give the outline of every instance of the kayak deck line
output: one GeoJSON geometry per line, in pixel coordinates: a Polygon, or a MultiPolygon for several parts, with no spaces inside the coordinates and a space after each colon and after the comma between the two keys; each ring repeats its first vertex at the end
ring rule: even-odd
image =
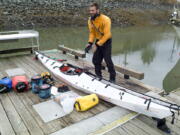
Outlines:
{"type": "MultiPolygon", "coordinates": [[[[106,125],[97,121],[97,119],[93,118],[94,116],[102,113],[114,108],[114,105],[104,101],[100,100],[100,103],[95,107],[88,111],[83,113],[79,113],[74,111],[68,116],[53,121],[48,123],[43,123],[42,120],[32,107],[32,105],[40,103],[46,100],[40,100],[38,96],[34,94],[30,91],[24,93],[16,93],[12,92],[7,94],[0,95],[0,121],[1,119],[0,130],[1,134],[17,134],[22,133],[25,135],[36,134],[40,135],[47,134],[51,134],[77,123],[81,122],[92,117],[93,119],[89,122],[92,124],[96,123],[100,126],[94,130],[94,132],[101,128],[106,125]]],[[[42,64],[34,60],[34,55],[20,55],[22,56],[7,57],[0,60],[0,78],[7,76],[6,70],[8,69],[21,68],[25,71],[25,75],[30,79],[33,75],[48,71],[42,64]]],[[[140,115],[134,119],[130,120],[122,125],[117,127],[106,133],[107,134],[119,135],[120,134],[124,135],[133,133],[140,134],[152,134],[161,135],[164,133],[156,128],[156,122],[149,117],[142,115],[140,115]]],[[[157,94],[162,93],[162,90],[133,79],[133,78],[126,80],[119,74],[117,74],[117,83],[123,86],[134,90],[143,93],[151,92],[157,94]]],[[[76,60],[70,55],[64,55],[58,51],[44,53],[54,58],[66,59],[70,63],[77,66],[83,67],[92,64],[84,59],[80,59],[76,60]]],[[[176,119],[174,125],[171,126],[171,117],[167,117],[167,124],[172,127],[171,129],[173,134],[180,134],[180,117],[176,119]]],[[[116,120],[121,118],[120,116],[115,119],[113,117],[115,112],[119,113],[125,112],[124,116],[130,113],[125,108],[124,111],[112,111],[114,112],[109,118],[113,120],[111,122],[106,118],[101,117],[101,121],[109,121],[109,124],[116,120]]],[[[108,75],[107,71],[103,70],[103,76],[108,79],[108,75]]],[[[74,91],[81,95],[85,94],[73,88],[70,88],[74,91]]],[[[59,79],[55,78],[56,81],[60,83],[61,82],[59,79]]],[[[79,134],[80,135],[80,130],[76,128],[79,134]]],[[[177,94],[176,96],[180,98],[180,95],[177,94]]]]}

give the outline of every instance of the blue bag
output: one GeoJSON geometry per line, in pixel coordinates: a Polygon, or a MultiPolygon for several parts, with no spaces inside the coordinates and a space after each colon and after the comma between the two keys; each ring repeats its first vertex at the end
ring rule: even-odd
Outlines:
{"type": "Polygon", "coordinates": [[[12,80],[10,78],[6,77],[5,77],[1,79],[0,82],[0,93],[3,93],[11,91],[12,87],[12,80]]]}

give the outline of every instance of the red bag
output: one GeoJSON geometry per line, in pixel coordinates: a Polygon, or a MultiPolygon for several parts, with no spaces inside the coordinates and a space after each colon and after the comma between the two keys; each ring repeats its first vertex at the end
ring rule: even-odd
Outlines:
{"type": "Polygon", "coordinates": [[[28,81],[26,77],[27,76],[16,76],[12,78],[12,85],[13,89],[17,92],[22,92],[27,91],[29,87],[28,86],[28,81]]]}

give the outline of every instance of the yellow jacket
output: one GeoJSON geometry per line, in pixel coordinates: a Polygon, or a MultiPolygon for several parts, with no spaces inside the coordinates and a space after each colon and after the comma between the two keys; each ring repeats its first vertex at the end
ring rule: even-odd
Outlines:
{"type": "Polygon", "coordinates": [[[101,16],[98,16],[95,20],[91,21],[94,23],[92,24],[90,19],[88,20],[89,34],[89,41],[87,42],[93,43],[95,39],[96,39],[100,40],[97,43],[97,45],[102,46],[106,41],[112,37],[111,30],[111,19],[108,17],[102,14],[99,15],[101,16]],[[94,24],[96,28],[94,28],[93,24],[94,24]],[[97,29],[100,31],[99,33],[97,30],[97,29]],[[103,34],[103,35],[101,34],[102,32],[103,34]]]}

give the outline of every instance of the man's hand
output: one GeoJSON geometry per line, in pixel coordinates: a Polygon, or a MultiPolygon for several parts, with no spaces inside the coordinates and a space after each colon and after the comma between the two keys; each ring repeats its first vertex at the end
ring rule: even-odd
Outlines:
{"type": "Polygon", "coordinates": [[[88,43],[86,46],[85,51],[87,54],[89,51],[92,47],[92,43],[88,43]]]}

